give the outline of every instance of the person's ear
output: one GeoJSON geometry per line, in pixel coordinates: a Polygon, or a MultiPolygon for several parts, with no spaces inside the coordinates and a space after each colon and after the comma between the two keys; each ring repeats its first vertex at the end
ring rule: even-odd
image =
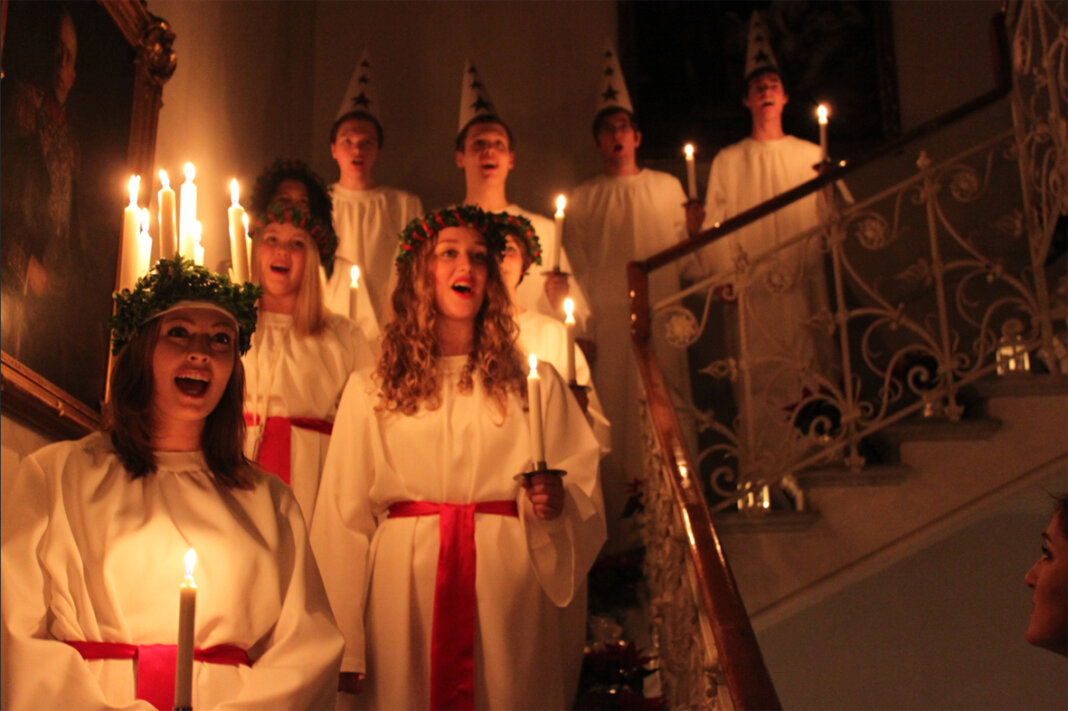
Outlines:
{"type": "Polygon", "coordinates": [[[455,151],[455,159],[457,167],[463,169],[464,167],[464,153],[460,151],[455,151]]]}
{"type": "Polygon", "coordinates": [[[509,149],[508,156],[508,170],[510,171],[514,169],[515,161],[515,154],[509,149]]]}
{"type": "Polygon", "coordinates": [[[635,130],[635,148],[641,147],[642,135],[640,130],[635,130]]]}

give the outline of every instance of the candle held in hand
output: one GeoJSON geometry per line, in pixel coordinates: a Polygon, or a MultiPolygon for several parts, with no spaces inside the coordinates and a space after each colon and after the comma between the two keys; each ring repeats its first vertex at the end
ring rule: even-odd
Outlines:
{"type": "Polygon", "coordinates": [[[827,132],[829,111],[826,105],[820,104],[817,109],[817,114],[819,126],[819,143],[821,151],[821,160],[826,160],[828,156],[828,145],[827,132]]]}
{"type": "Polygon", "coordinates": [[[560,258],[562,246],[562,241],[564,218],[564,211],[566,204],[566,197],[562,194],[557,196],[556,200],[555,225],[555,241],[553,245],[552,259],[551,266],[553,271],[560,271],[560,258]]]}
{"type": "Polygon", "coordinates": [[[532,353],[529,356],[530,372],[528,376],[528,409],[529,409],[532,457],[536,468],[544,468],[545,462],[545,451],[541,401],[541,380],[537,370],[538,360],[536,355],[532,353]]]}
{"type": "Polygon", "coordinates": [[[180,601],[174,704],[174,709],[192,709],[192,669],[194,646],[196,595],[197,590],[193,575],[193,571],[197,558],[195,550],[190,548],[185,555],[185,577],[180,587],[180,601]]]}
{"type": "Polygon", "coordinates": [[[350,311],[349,318],[355,322],[358,311],[358,302],[359,286],[358,282],[360,274],[360,270],[357,265],[353,265],[350,271],[350,311]]]}
{"type": "Polygon", "coordinates": [[[575,362],[576,334],[575,335],[576,324],[574,316],[574,301],[569,297],[564,299],[564,308],[566,316],[565,321],[567,344],[566,379],[569,384],[576,384],[575,362]]]}
{"type": "Polygon", "coordinates": [[[697,199],[697,193],[695,171],[694,148],[693,144],[685,144],[684,149],[686,163],[687,175],[688,197],[691,201],[697,199]]]}

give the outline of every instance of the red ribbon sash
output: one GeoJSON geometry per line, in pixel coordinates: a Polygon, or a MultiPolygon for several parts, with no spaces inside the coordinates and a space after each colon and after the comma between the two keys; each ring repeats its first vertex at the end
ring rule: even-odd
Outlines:
{"type": "Polygon", "coordinates": [[[427,502],[398,502],[389,507],[389,518],[439,515],[440,548],[437,567],[431,641],[431,708],[467,711],[474,709],[474,641],[476,611],[475,577],[476,559],[474,515],[479,513],[518,517],[516,501],[491,501],[468,504],[446,504],[427,502]]]}
{"type": "MultiPolygon", "coordinates": [[[[256,460],[263,469],[278,476],[288,485],[290,481],[291,471],[291,427],[296,427],[321,433],[329,436],[332,432],[332,422],[315,418],[271,416],[266,419],[256,460]]],[[[260,417],[251,413],[244,413],[246,426],[259,425],[260,417]]]]}
{"type": "MultiPolygon", "coordinates": [[[[174,702],[175,673],[177,657],[177,645],[136,645],[116,642],[66,641],[68,645],[75,648],[85,660],[112,659],[134,659],[137,663],[137,689],[136,698],[147,701],[160,711],[172,711],[174,702]]],[[[194,650],[194,660],[215,664],[252,666],[252,662],[244,649],[231,645],[218,645],[208,648],[194,650]]]]}

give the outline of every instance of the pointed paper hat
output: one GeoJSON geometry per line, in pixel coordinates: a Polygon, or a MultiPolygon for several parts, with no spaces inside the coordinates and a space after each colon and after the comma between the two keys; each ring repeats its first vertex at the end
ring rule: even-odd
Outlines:
{"type": "Polygon", "coordinates": [[[340,105],[335,121],[347,114],[355,111],[359,111],[373,116],[377,121],[379,117],[378,112],[377,98],[372,79],[371,65],[366,47],[360,56],[340,105]]]}
{"type": "Polygon", "coordinates": [[[461,86],[458,133],[463,131],[466,126],[476,117],[484,115],[498,115],[487,91],[481,81],[476,68],[468,58],[465,64],[461,86]]]}
{"type": "Polygon", "coordinates": [[[754,77],[767,71],[772,71],[779,75],[779,68],[771,48],[766,29],[758,11],[752,13],[749,29],[745,70],[745,82],[749,81],[754,77]]]}
{"type": "Polygon", "coordinates": [[[599,116],[604,111],[608,109],[622,109],[633,115],[634,110],[617,56],[612,45],[608,41],[603,57],[603,68],[600,83],[601,88],[598,95],[595,116],[599,116]]]}

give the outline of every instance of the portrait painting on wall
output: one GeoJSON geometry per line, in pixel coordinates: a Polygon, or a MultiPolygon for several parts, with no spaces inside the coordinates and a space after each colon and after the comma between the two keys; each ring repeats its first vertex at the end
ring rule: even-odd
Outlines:
{"type": "Polygon", "coordinates": [[[110,294],[114,288],[122,214],[129,195],[124,193],[134,82],[131,48],[108,12],[99,3],[9,2],[6,8],[0,89],[0,164],[2,303],[2,351],[86,405],[98,410],[104,396],[108,345],[107,321],[111,312],[110,294]]]}

